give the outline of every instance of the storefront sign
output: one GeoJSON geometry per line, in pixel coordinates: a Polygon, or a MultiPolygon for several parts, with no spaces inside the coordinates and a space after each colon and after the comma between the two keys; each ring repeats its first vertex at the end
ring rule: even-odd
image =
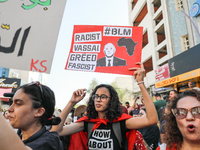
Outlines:
{"type": "Polygon", "coordinates": [[[19,85],[20,87],[20,83],[21,79],[6,78],[0,78],[0,87],[3,88],[18,88],[19,85]]]}
{"type": "Polygon", "coordinates": [[[155,75],[156,82],[166,79],[170,77],[169,71],[169,67],[168,63],[164,65],[155,70],[156,76],[155,75]]]}
{"type": "Polygon", "coordinates": [[[197,0],[192,6],[190,9],[189,13],[191,17],[197,17],[195,16],[199,15],[200,11],[200,0],[197,0]]]}
{"type": "Polygon", "coordinates": [[[199,68],[200,68],[199,63],[200,65],[200,57],[199,59],[200,53],[200,44],[199,44],[186,51],[180,54],[168,60],[169,67],[170,73],[170,77],[174,77],[181,74],[195,70],[199,68]]]}
{"type": "Polygon", "coordinates": [[[200,68],[180,75],[164,80],[156,83],[155,82],[155,87],[158,88],[172,85],[173,84],[187,80],[200,76],[200,68]]]}

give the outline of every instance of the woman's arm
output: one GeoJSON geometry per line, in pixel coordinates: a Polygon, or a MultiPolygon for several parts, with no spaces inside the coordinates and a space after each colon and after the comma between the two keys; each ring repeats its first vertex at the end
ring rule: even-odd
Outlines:
{"type": "Polygon", "coordinates": [[[68,103],[64,109],[60,114],[59,116],[61,119],[61,123],[59,125],[53,126],[52,127],[51,131],[57,131],[61,137],[62,136],[69,135],[80,131],[84,129],[84,124],[83,122],[75,123],[68,125],[63,126],[68,115],[74,106],[85,97],[86,93],[86,89],[81,89],[74,91],[72,95],[71,99],[68,103]]]}
{"type": "Polygon", "coordinates": [[[156,110],[152,100],[143,82],[145,74],[145,70],[143,64],[141,63],[135,63],[138,64],[142,67],[140,68],[132,68],[128,70],[135,70],[134,74],[134,78],[135,78],[137,83],[139,83],[139,87],[142,93],[145,106],[147,114],[147,115],[143,117],[139,117],[133,118],[126,120],[126,125],[127,129],[137,129],[146,127],[157,123],[158,122],[158,118],[156,110]]]}
{"type": "Polygon", "coordinates": [[[31,148],[30,147],[26,147],[19,137],[10,125],[4,118],[0,112],[0,149],[5,150],[3,149],[8,150],[31,150],[31,148]]]}

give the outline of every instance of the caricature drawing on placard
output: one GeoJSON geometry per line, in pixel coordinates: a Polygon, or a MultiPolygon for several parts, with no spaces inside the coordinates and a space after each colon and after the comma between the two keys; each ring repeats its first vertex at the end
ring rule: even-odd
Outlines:
{"type": "Polygon", "coordinates": [[[127,64],[126,65],[126,60],[119,58],[115,57],[114,55],[116,51],[116,50],[115,46],[111,43],[107,43],[104,47],[104,51],[105,57],[101,58],[97,60],[97,66],[103,67],[104,66],[126,66],[127,64]]]}

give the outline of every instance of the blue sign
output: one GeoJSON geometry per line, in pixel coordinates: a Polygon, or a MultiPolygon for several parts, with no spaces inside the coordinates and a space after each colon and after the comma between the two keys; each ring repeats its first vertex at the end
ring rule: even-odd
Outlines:
{"type": "Polygon", "coordinates": [[[200,14],[200,0],[197,0],[192,6],[189,13],[191,17],[195,17],[200,14]]]}

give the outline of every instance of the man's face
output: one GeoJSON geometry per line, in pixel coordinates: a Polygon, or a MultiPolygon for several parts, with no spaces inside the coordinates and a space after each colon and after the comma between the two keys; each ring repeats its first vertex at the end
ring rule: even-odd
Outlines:
{"type": "Polygon", "coordinates": [[[176,93],[174,91],[170,91],[170,92],[169,96],[170,100],[177,97],[176,93]]]}
{"type": "Polygon", "coordinates": [[[161,100],[161,97],[159,96],[155,96],[156,100],[161,100]]]}
{"type": "Polygon", "coordinates": [[[126,107],[129,108],[129,104],[126,104],[126,107]]]}
{"type": "Polygon", "coordinates": [[[107,57],[112,57],[114,54],[116,50],[113,44],[111,43],[109,43],[105,45],[104,48],[104,52],[107,57]]]}

